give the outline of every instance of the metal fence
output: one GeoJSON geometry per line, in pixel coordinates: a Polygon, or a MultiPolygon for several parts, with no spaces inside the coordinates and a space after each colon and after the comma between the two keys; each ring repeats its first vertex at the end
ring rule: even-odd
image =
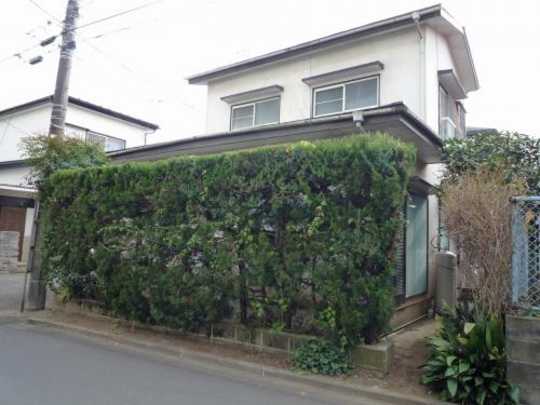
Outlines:
{"type": "Polygon", "coordinates": [[[512,301],[513,305],[526,310],[540,310],[540,196],[528,197],[517,197],[513,199],[514,206],[512,228],[513,247],[512,266],[512,301]]]}

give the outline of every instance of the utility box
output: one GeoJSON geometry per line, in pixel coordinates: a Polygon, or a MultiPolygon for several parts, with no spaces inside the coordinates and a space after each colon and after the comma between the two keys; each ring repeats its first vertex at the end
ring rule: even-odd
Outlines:
{"type": "Polygon", "coordinates": [[[436,253],[435,260],[435,266],[437,274],[436,283],[436,309],[439,311],[444,308],[445,304],[454,310],[457,302],[457,257],[454,253],[447,251],[436,253]]]}

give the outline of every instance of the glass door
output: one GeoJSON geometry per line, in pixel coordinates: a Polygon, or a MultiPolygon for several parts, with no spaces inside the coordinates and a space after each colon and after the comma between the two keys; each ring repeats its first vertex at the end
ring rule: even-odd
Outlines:
{"type": "Polygon", "coordinates": [[[406,251],[406,263],[405,267],[406,277],[406,297],[409,297],[425,293],[427,289],[427,270],[428,236],[428,206],[426,197],[411,194],[408,199],[407,210],[406,251]]]}

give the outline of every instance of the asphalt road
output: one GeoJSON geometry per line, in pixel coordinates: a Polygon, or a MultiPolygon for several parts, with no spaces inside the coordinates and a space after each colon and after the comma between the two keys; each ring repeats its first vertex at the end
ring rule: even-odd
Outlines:
{"type": "Polygon", "coordinates": [[[166,405],[170,404],[209,405],[248,404],[265,405],[296,404],[300,405],[353,403],[373,405],[373,401],[364,401],[344,397],[338,398],[312,388],[276,382],[267,377],[235,375],[208,367],[198,366],[177,358],[173,359],[102,340],[45,327],[0,319],[0,404],[21,405],[125,404],[134,405],[166,405]]]}
{"type": "Polygon", "coordinates": [[[25,274],[21,273],[7,274],[9,273],[0,273],[0,311],[15,311],[19,310],[21,301],[25,274]]]}

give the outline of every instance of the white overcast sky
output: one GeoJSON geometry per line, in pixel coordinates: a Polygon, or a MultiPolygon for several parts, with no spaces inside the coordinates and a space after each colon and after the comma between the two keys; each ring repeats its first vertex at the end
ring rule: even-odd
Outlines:
{"type": "MultiPolygon", "coordinates": [[[[70,90],[71,95],[159,124],[163,130],[151,137],[150,142],[190,137],[205,132],[205,86],[187,85],[186,76],[263,53],[436,3],[422,0],[274,0],[270,1],[250,0],[164,0],[148,8],[80,30],[70,90]]],[[[466,102],[468,113],[468,125],[497,127],[540,136],[540,0],[448,0],[442,4],[467,30],[482,89],[471,94],[466,102]]],[[[49,17],[27,0],[1,0],[0,8],[0,109],[5,108],[53,93],[58,49],[52,46],[23,53],[21,59],[15,58],[1,62],[5,57],[30,47],[59,30],[57,25],[47,23],[49,17]],[[32,66],[25,61],[41,53],[45,59],[43,63],[32,66]]],[[[81,0],[80,25],[142,4],[150,0],[81,0]]],[[[62,19],[67,0],[33,0],[44,9],[62,19]]]]}

